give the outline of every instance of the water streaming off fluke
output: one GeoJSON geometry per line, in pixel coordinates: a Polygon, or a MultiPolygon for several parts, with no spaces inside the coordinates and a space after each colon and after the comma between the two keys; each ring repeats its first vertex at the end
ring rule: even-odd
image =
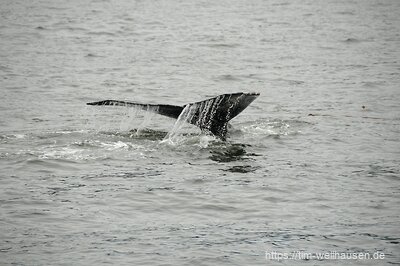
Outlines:
{"type": "Polygon", "coordinates": [[[259,93],[234,93],[232,94],[223,94],[203,101],[187,104],[182,107],[180,106],[157,104],[146,104],[123,101],[115,100],[109,100],[87,103],[89,105],[128,106],[139,107],[146,111],[150,111],[173,118],[176,118],[197,126],[203,131],[213,134],[223,140],[226,140],[227,126],[228,122],[242,111],[259,96],[259,93]]]}

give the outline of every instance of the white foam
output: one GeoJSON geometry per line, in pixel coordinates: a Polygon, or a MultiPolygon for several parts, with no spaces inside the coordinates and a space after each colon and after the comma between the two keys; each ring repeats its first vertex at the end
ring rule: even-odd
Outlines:
{"type": "Polygon", "coordinates": [[[262,122],[242,127],[242,131],[249,134],[258,135],[287,135],[291,133],[290,125],[282,121],[270,121],[266,122],[262,122]]]}

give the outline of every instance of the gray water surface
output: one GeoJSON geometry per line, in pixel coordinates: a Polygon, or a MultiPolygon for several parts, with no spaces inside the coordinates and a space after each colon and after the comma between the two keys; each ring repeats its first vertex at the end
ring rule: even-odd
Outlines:
{"type": "Polygon", "coordinates": [[[0,6],[0,186],[0,265],[286,265],[400,265],[400,144],[400,0],[259,1],[200,1],[191,0],[119,1],[20,1],[2,0],[0,6]],[[175,120],[129,108],[85,106],[86,102],[109,99],[182,105],[222,94],[240,91],[261,93],[260,97],[231,122],[232,127],[228,141],[223,142],[190,126],[174,131],[171,138],[163,138],[173,129],[175,120]],[[385,253],[384,260],[266,260],[266,252],[302,252],[385,253]]]}

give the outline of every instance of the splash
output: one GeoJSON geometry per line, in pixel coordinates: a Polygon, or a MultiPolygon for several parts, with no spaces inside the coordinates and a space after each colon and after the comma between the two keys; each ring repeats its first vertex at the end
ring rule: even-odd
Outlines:
{"type": "Polygon", "coordinates": [[[137,125],[134,132],[135,136],[136,137],[140,136],[143,132],[147,130],[147,128],[151,123],[158,110],[158,106],[147,106],[145,109],[136,107],[134,108],[128,108],[128,119],[126,120],[121,121],[120,128],[120,130],[125,131],[130,131],[132,127],[132,123],[133,124],[137,123],[137,125]],[[141,116],[143,114],[141,122],[136,119],[141,116]]]}
{"type": "Polygon", "coordinates": [[[190,105],[186,105],[172,128],[161,142],[162,143],[166,143],[172,145],[178,145],[183,143],[184,142],[184,138],[182,138],[182,129],[186,126],[187,126],[189,121],[194,117],[196,110],[196,104],[188,104],[190,105]]]}
{"type": "Polygon", "coordinates": [[[241,101],[244,96],[241,95],[232,99],[223,95],[217,97],[204,101],[186,105],[177,120],[173,127],[163,140],[162,143],[167,143],[173,145],[179,145],[183,143],[192,142],[183,136],[183,129],[190,124],[194,125],[201,129],[205,134],[200,136],[196,134],[196,144],[201,147],[207,147],[210,142],[215,141],[214,133],[220,132],[223,139],[227,130],[227,122],[234,116],[232,112],[241,101]]]}
{"type": "MultiPolygon", "coordinates": [[[[170,132],[166,136],[162,142],[167,143],[174,145],[178,145],[182,143],[188,141],[183,136],[182,131],[190,124],[195,125],[208,135],[212,135],[213,127],[215,127],[216,119],[220,115],[218,111],[225,96],[220,96],[204,101],[190,104],[186,105],[177,120],[170,132]]],[[[205,136],[205,138],[201,138],[197,141],[201,147],[208,146],[210,138],[205,136]]],[[[224,118],[227,120],[230,115],[230,110],[233,106],[230,106],[227,111],[224,118]]],[[[219,123],[220,117],[217,123],[219,123]]],[[[227,127],[224,124],[223,127],[227,127]]],[[[221,130],[227,130],[225,128],[221,130]]],[[[214,136],[212,139],[214,140],[214,136]]]]}
{"type": "Polygon", "coordinates": [[[86,116],[90,116],[86,121],[85,126],[87,130],[93,130],[101,132],[115,132],[115,129],[117,129],[117,133],[130,131],[133,128],[135,128],[135,134],[140,135],[141,131],[146,129],[152,122],[154,117],[158,110],[158,106],[153,106],[149,105],[144,108],[139,106],[126,106],[126,108],[111,108],[107,110],[102,108],[92,109],[85,108],[86,116]]]}
{"type": "MultiPolygon", "coordinates": [[[[227,123],[241,112],[252,102],[259,96],[259,93],[234,93],[232,94],[225,94],[199,102],[193,103],[183,106],[152,104],[143,104],[139,103],[115,100],[108,100],[86,103],[89,105],[114,106],[123,106],[138,107],[143,110],[150,111],[175,119],[181,117],[180,121],[175,126],[179,128],[181,121],[197,126],[204,132],[213,134],[223,140],[226,140],[227,128],[227,123]],[[188,115],[188,110],[183,111],[186,108],[190,110],[190,115],[188,115]],[[153,107],[158,107],[158,109],[154,109],[153,107]]],[[[172,134],[169,134],[169,139],[172,134]]]]}

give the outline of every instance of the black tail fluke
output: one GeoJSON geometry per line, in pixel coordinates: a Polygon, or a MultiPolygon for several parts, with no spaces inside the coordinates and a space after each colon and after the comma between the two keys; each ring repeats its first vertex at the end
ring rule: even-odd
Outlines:
{"type": "Polygon", "coordinates": [[[87,105],[91,105],[112,106],[117,106],[134,107],[138,107],[144,110],[149,111],[155,112],[157,113],[168,117],[177,119],[182,111],[184,107],[171,105],[148,104],[144,104],[125,101],[113,100],[106,100],[102,101],[87,103],[87,105]]]}
{"type": "Polygon", "coordinates": [[[188,123],[198,126],[201,130],[209,132],[219,137],[224,140],[226,139],[227,125],[229,121],[241,112],[259,96],[259,93],[236,93],[232,94],[225,94],[206,100],[181,106],[136,103],[124,101],[113,100],[109,100],[87,103],[89,105],[128,106],[139,107],[144,110],[148,111],[152,111],[165,116],[177,119],[181,115],[182,111],[187,110],[189,115],[186,118],[188,123]]]}
{"type": "Polygon", "coordinates": [[[228,122],[241,112],[260,95],[257,93],[235,93],[233,94],[224,94],[204,101],[188,104],[189,108],[194,109],[193,114],[189,119],[188,122],[197,126],[204,131],[207,131],[219,137],[224,140],[226,137],[228,122]]]}

